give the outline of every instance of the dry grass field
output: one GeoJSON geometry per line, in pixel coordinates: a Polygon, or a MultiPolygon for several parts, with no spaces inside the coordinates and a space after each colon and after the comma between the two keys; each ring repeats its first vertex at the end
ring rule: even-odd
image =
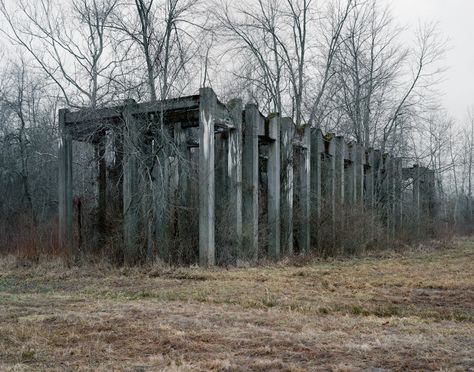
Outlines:
{"type": "Polygon", "coordinates": [[[160,370],[250,370],[257,371],[280,370],[292,371],[309,370],[474,370],[474,240],[465,239],[446,246],[441,244],[419,247],[402,254],[390,253],[372,257],[329,261],[315,261],[304,265],[296,260],[262,267],[203,270],[197,268],[173,269],[154,266],[131,269],[89,265],[68,269],[53,260],[32,265],[20,264],[12,258],[2,258],[0,264],[0,370],[122,370],[137,371],[160,370]]]}

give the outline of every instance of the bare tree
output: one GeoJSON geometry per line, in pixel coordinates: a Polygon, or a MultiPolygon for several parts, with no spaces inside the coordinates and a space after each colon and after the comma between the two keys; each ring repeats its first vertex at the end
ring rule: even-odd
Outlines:
{"type": "Polygon", "coordinates": [[[197,52],[197,36],[192,35],[194,31],[198,31],[201,26],[198,22],[194,22],[191,17],[191,12],[196,9],[199,0],[134,0],[133,4],[123,4],[117,8],[109,26],[127,38],[139,49],[140,59],[144,60],[146,69],[145,74],[150,100],[155,101],[159,98],[163,99],[168,98],[173,87],[181,93],[176,83],[186,80],[183,75],[191,59],[197,52]]]}
{"type": "Polygon", "coordinates": [[[443,70],[437,65],[445,49],[445,43],[438,33],[435,25],[421,26],[416,36],[416,44],[412,48],[402,45],[402,28],[396,26],[388,9],[379,6],[376,0],[372,0],[353,7],[342,31],[341,44],[335,57],[334,70],[335,77],[331,83],[337,86],[333,89],[335,93],[331,106],[336,110],[343,109],[345,118],[339,121],[339,130],[368,147],[378,145],[384,150],[394,151],[394,146],[404,140],[403,136],[409,136],[410,127],[415,117],[419,117],[423,111],[429,112],[429,96],[443,70]]]}
{"type": "Polygon", "coordinates": [[[67,104],[72,107],[95,107],[100,103],[106,103],[110,96],[109,82],[117,66],[117,62],[109,50],[112,41],[106,31],[106,25],[113,9],[117,6],[118,0],[74,0],[69,8],[55,3],[51,0],[40,0],[34,3],[23,0],[18,1],[16,9],[12,9],[6,5],[5,0],[0,0],[0,10],[9,28],[2,30],[10,39],[14,43],[20,46],[29,53],[39,66],[60,89],[67,104]]]}
{"type": "Polygon", "coordinates": [[[326,94],[330,100],[328,84],[335,75],[333,67],[333,62],[340,47],[342,41],[341,36],[344,26],[353,7],[357,7],[357,2],[352,0],[347,0],[343,6],[339,1],[329,3],[329,8],[327,14],[321,25],[321,34],[322,40],[318,48],[321,52],[320,57],[314,61],[317,77],[315,82],[316,86],[315,90],[313,91],[314,99],[309,98],[307,103],[310,107],[310,111],[308,123],[312,126],[320,127],[324,117],[327,105],[323,103],[323,98],[326,94]]]}

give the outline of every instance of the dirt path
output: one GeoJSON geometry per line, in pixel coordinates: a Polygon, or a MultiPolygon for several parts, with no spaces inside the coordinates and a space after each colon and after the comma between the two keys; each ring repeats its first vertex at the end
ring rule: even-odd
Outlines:
{"type": "Polygon", "coordinates": [[[260,268],[205,271],[198,269],[167,270],[154,268],[128,270],[99,267],[65,269],[56,262],[17,268],[12,260],[4,259],[0,264],[0,370],[7,370],[183,370],[339,370],[474,369],[474,241],[459,241],[454,248],[427,249],[400,255],[393,254],[386,257],[315,263],[301,267],[282,265],[260,268]]]}

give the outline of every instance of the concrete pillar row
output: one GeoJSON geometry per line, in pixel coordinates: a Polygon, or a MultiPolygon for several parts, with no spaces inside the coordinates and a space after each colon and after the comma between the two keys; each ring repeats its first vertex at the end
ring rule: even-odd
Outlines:
{"type": "MultiPolygon", "coordinates": [[[[310,251],[312,241],[317,248],[321,244],[317,225],[321,219],[322,200],[327,201],[336,243],[337,230],[344,227],[343,210],[337,206],[363,204],[373,211],[374,222],[385,220],[391,239],[402,226],[403,180],[411,178],[413,182],[413,195],[414,221],[419,225],[424,217],[434,213],[434,172],[424,167],[402,168],[402,158],[393,158],[374,149],[365,149],[358,143],[347,144],[343,136],[325,135],[319,129],[299,128],[296,132],[292,119],[273,115],[265,121],[256,105],[248,104],[242,112],[242,100],[232,100],[224,109],[211,88],[202,88],[199,92],[199,157],[198,161],[199,183],[199,262],[201,266],[215,265],[219,247],[231,250],[233,255],[256,261],[259,256],[259,144],[269,153],[262,157],[261,165],[266,164],[266,179],[262,176],[262,183],[267,185],[266,194],[262,194],[266,203],[261,213],[268,216],[261,230],[270,258],[279,259],[283,254],[293,254],[295,241],[300,252],[310,251]],[[216,212],[225,230],[216,229],[216,212]]],[[[129,101],[122,107],[123,127],[123,219],[124,255],[126,264],[134,264],[145,251],[151,258],[155,253],[152,244],[158,244],[160,256],[167,257],[170,253],[165,245],[169,234],[170,217],[180,225],[172,231],[180,235],[187,216],[177,210],[191,199],[187,187],[190,176],[182,161],[194,162],[187,138],[188,129],[177,119],[160,134],[170,147],[156,156],[158,165],[152,168],[148,165],[149,154],[153,153],[153,141],[147,141],[148,108],[143,110],[133,101],[129,101]],[[153,168],[153,176],[145,173],[153,168]],[[170,204],[178,207],[169,209],[170,204]]],[[[78,120],[67,114],[67,110],[59,110],[61,136],[59,147],[59,229],[60,244],[73,254],[72,157],[72,138],[80,139],[82,134],[67,130],[78,120]]],[[[105,161],[100,166],[101,186],[99,197],[100,210],[104,213],[106,196],[105,161]]],[[[190,107],[193,116],[197,111],[197,97],[192,97],[191,103],[183,102],[183,107],[190,107]]],[[[104,159],[104,146],[95,139],[99,146],[97,152],[99,158],[104,159]]]]}

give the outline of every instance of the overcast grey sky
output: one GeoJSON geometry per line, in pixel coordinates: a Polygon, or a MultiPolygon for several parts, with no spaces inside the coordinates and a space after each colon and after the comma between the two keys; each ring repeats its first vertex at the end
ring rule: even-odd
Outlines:
{"type": "MultiPolygon", "coordinates": [[[[440,30],[449,39],[451,48],[447,53],[445,63],[449,69],[445,75],[445,81],[440,85],[441,101],[449,112],[461,123],[464,119],[468,105],[474,105],[474,0],[379,0],[389,5],[397,22],[409,28],[407,35],[412,35],[419,23],[435,21],[439,23],[440,30]]],[[[7,3],[13,3],[15,0],[7,0],[7,3]]]]}
{"type": "Polygon", "coordinates": [[[392,8],[394,16],[401,24],[406,24],[413,32],[419,22],[432,21],[438,21],[441,32],[449,39],[450,49],[447,53],[445,62],[449,69],[446,73],[445,80],[440,86],[440,91],[445,93],[441,99],[448,111],[459,121],[464,120],[468,105],[474,105],[474,0],[384,0],[392,8]]]}

